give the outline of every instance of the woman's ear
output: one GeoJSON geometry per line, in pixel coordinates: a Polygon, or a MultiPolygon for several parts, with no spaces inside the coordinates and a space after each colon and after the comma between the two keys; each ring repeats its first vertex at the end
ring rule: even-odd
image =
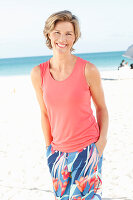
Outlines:
{"type": "Polygon", "coordinates": [[[48,37],[51,41],[50,34],[50,33],[48,33],[48,37]]]}

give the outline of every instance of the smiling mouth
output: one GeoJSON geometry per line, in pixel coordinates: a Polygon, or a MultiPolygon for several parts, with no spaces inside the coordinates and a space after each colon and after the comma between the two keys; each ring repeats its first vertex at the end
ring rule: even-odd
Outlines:
{"type": "Polygon", "coordinates": [[[66,47],[66,44],[63,45],[61,44],[56,43],[58,47],[62,48],[66,47]]]}

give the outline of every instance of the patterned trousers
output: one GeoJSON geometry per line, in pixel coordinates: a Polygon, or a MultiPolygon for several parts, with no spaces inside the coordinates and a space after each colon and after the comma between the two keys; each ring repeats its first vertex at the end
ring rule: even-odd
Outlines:
{"type": "Polygon", "coordinates": [[[53,150],[53,149],[52,145],[49,146],[46,152],[47,162],[52,179],[53,185],[53,189],[55,197],[56,200],[101,200],[102,190],[101,185],[102,187],[102,179],[101,174],[103,155],[100,157],[96,146],[95,143],[91,144],[85,148],[79,151],[67,153],[53,150]]]}

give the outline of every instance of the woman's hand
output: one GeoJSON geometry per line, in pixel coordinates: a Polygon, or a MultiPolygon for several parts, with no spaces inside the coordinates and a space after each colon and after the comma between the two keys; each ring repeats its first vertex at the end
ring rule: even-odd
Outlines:
{"type": "Polygon", "coordinates": [[[100,158],[102,155],[107,142],[106,138],[104,138],[100,137],[99,140],[94,144],[96,145],[100,158]]]}

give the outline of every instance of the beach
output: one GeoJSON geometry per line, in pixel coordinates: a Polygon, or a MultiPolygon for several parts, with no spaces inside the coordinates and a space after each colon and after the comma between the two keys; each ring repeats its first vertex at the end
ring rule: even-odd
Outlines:
{"type": "MultiPolygon", "coordinates": [[[[24,76],[6,76],[0,77],[0,91],[1,89],[0,98],[0,200],[54,200],[54,196],[52,190],[52,184],[51,179],[47,165],[44,136],[41,127],[41,121],[40,110],[29,74],[24,76]]],[[[105,95],[106,102],[109,113],[109,120],[108,141],[104,151],[103,166],[103,200],[133,200],[133,167],[132,163],[133,155],[133,125],[132,121],[133,115],[133,78],[131,74],[130,77],[116,73],[107,71],[109,72],[101,72],[101,77],[105,95]]],[[[92,105],[92,106],[94,110],[94,105],[92,105]]]]}

